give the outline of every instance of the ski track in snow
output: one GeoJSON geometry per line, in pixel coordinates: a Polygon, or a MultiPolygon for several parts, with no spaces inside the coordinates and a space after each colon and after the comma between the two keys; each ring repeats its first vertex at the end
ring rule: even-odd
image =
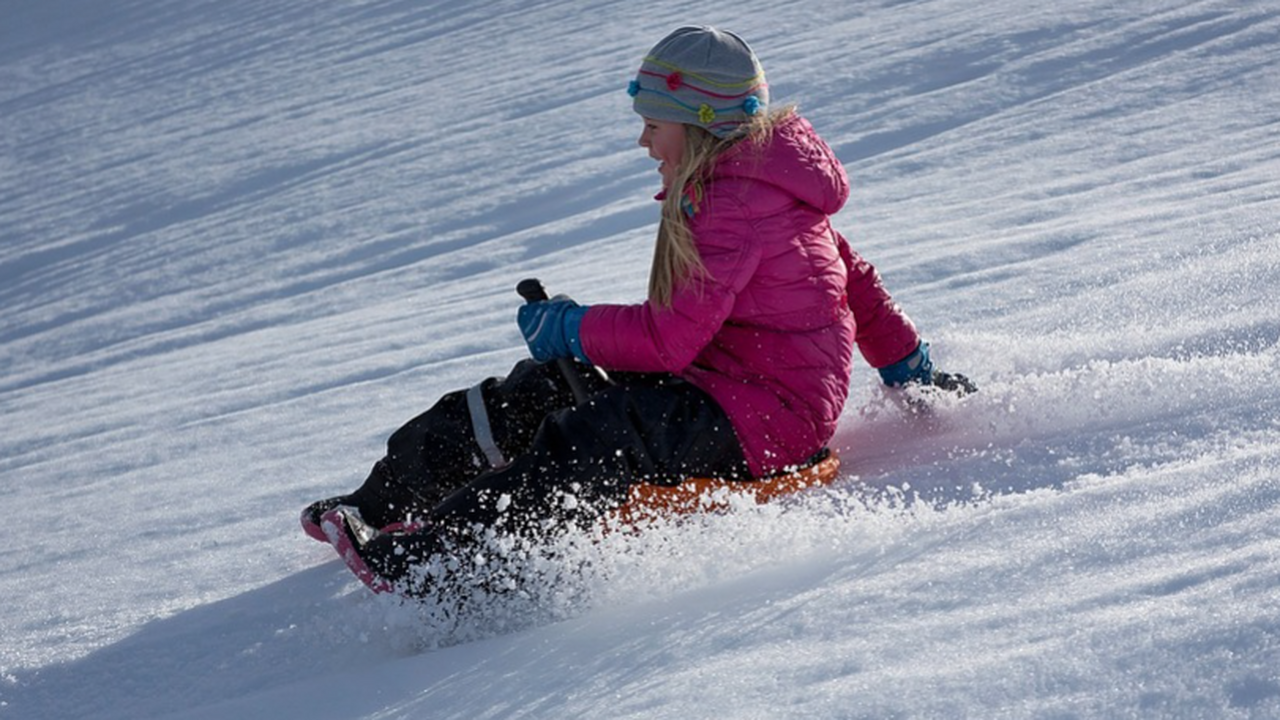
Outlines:
{"type": "Polygon", "coordinates": [[[1051,8],[1013,2],[739,3],[595,2],[359,3],[50,0],[6,8],[0,38],[0,493],[7,514],[0,556],[0,718],[41,718],[949,717],[1280,717],[1280,172],[1280,8],[1270,1],[1082,2],[1051,8]],[[717,23],[744,34],[764,60],[775,99],[796,100],[848,166],[855,192],[836,224],[875,265],[933,345],[940,367],[970,374],[983,391],[914,418],[860,366],[835,444],[846,462],[842,483],[793,502],[573,544],[543,569],[573,577],[520,597],[481,602],[463,617],[367,595],[325,548],[298,533],[295,513],[307,502],[357,484],[389,432],[448,391],[504,371],[524,354],[513,320],[516,280],[533,275],[589,304],[642,298],[656,213],[654,165],[635,144],[639,126],[623,90],[641,53],[681,22],[717,23]]]}

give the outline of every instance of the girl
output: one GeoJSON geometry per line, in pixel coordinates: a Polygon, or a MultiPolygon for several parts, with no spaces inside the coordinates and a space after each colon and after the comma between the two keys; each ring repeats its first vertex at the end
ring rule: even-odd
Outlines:
{"type": "Polygon", "coordinates": [[[376,591],[431,593],[433,580],[412,570],[432,557],[465,557],[476,530],[531,537],[590,522],[624,501],[633,482],[675,484],[692,475],[749,480],[804,463],[830,441],[847,396],[854,345],[889,385],[936,382],[961,392],[973,389],[963,377],[936,373],[914,326],[885,290],[874,268],[852,251],[829,221],[849,197],[847,174],[829,148],[792,106],[771,111],[764,72],[751,48],[736,34],[709,27],[683,27],[663,39],[644,59],[628,90],[644,126],[638,142],[659,163],[661,215],[645,303],[583,307],[563,298],[521,305],[517,321],[533,355],[503,379],[488,379],[471,390],[452,393],[391,436],[387,454],[355,493],[315,503],[302,512],[307,533],[334,544],[352,570],[376,591]],[[609,371],[609,380],[586,372],[588,400],[576,403],[558,363],[562,358],[609,371]]]}

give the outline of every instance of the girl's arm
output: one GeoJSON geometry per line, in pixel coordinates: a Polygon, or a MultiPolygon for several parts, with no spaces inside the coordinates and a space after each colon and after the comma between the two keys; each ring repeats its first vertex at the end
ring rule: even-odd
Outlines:
{"type": "Polygon", "coordinates": [[[715,233],[699,240],[699,249],[705,273],[681,284],[673,295],[671,308],[658,308],[651,302],[633,305],[592,305],[583,318],[580,334],[583,348],[592,363],[609,370],[677,373],[689,366],[712,339],[732,310],[738,294],[754,274],[759,261],[759,245],[753,241],[749,226],[745,221],[740,223],[722,223],[715,233]]]}
{"type": "Polygon", "coordinates": [[[843,236],[833,231],[841,254],[847,265],[849,274],[847,286],[848,302],[854,315],[857,328],[855,339],[861,353],[870,366],[877,369],[889,366],[905,358],[915,351],[921,340],[913,323],[888,292],[874,266],[852,250],[843,236]]]}

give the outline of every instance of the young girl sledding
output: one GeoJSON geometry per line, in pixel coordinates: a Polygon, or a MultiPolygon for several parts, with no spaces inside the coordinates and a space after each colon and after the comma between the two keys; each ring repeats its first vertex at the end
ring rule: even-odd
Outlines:
{"type": "Polygon", "coordinates": [[[312,503],[302,514],[303,528],[313,537],[334,544],[352,571],[374,590],[428,595],[436,579],[414,569],[447,555],[455,572],[463,574],[481,534],[543,539],[567,528],[588,526],[625,501],[632,483],[676,484],[691,476],[750,480],[805,463],[830,441],[847,397],[854,345],[888,385],[937,384],[962,393],[973,388],[963,377],[936,372],[913,324],[885,290],[875,269],[852,250],[830,221],[850,194],[845,171],[830,149],[794,108],[771,109],[765,75],[751,47],[733,33],[709,27],[683,27],[666,36],[644,59],[628,90],[644,125],[638,143],[659,163],[661,215],[645,303],[583,306],[561,298],[521,305],[517,321],[534,359],[518,363],[508,375],[448,395],[390,436],[386,454],[354,493],[312,503]],[[609,373],[580,372],[588,398],[577,401],[561,368],[563,360],[609,373]]]}

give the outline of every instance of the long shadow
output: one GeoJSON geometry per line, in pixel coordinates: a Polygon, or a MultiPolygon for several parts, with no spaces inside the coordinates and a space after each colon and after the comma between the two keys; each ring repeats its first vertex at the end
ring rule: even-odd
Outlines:
{"type": "Polygon", "coordinates": [[[12,720],[138,719],[159,717],[253,694],[324,675],[355,665],[370,666],[398,655],[393,649],[365,638],[379,636],[352,625],[369,615],[352,609],[362,596],[350,594],[350,576],[336,560],[292,575],[270,585],[146,624],[135,634],[74,661],[37,669],[13,672],[0,693],[0,715],[12,720]]]}

